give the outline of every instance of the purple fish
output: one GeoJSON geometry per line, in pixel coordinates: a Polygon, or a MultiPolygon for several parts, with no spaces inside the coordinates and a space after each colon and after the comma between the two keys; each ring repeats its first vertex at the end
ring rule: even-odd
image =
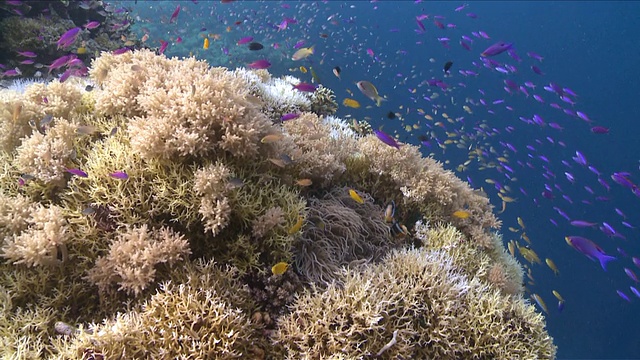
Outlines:
{"type": "Polygon", "coordinates": [[[378,139],[382,141],[384,143],[388,145],[397,149],[399,149],[400,145],[398,144],[394,138],[380,130],[374,130],[374,132],[378,139]]]}
{"type": "Polygon", "coordinates": [[[635,287],[631,286],[630,287],[631,292],[637,297],[640,298],[640,292],[635,287]]]}
{"type": "Polygon", "coordinates": [[[299,91],[304,92],[315,92],[316,88],[316,86],[312,84],[303,82],[300,82],[300,83],[292,87],[299,91]]]}
{"type": "Polygon", "coordinates": [[[89,175],[85,172],[79,169],[75,168],[66,168],[65,171],[76,176],[85,178],[89,175]]]}
{"type": "Polygon", "coordinates": [[[615,257],[607,255],[602,248],[589,239],[578,236],[566,236],[565,239],[568,244],[591,260],[594,261],[599,261],[603,269],[606,271],[606,265],[608,262],[616,259],[615,257]]]}
{"type": "Polygon", "coordinates": [[[635,273],[630,269],[625,267],[624,270],[628,277],[632,280],[637,283],[640,282],[640,281],[635,273]]]}
{"type": "Polygon", "coordinates": [[[242,45],[251,42],[254,38],[250,36],[246,36],[248,37],[244,37],[237,41],[237,45],[242,45]]]}
{"type": "Polygon", "coordinates": [[[166,49],[167,48],[169,43],[167,41],[161,40],[160,41],[161,45],[158,51],[159,54],[163,54],[166,49]]]}
{"type": "Polygon", "coordinates": [[[591,132],[595,134],[608,134],[610,129],[602,126],[595,126],[591,128],[591,132]]]}
{"type": "Polygon", "coordinates": [[[533,72],[539,75],[544,75],[544,74],[541,69],[537,66],[536,65],[532,65],[531,68],[533,72]]]}
{"type": "Polygon", "coordinates": [[[272,64],[268,61],[263,59],[261,60],[257,60],[253,62],[248,64],[248,67],[252,69],[266,69],[270,67],[271,65],[272,64]]]}
{"type": "Polygon", "coordinates": [[[118,171],[114,172],[109,174],[109,175],[114,178],[123,180],[128,179],[129,176],[123,171],[118,171]]]}
{"type": "Polygon", "coordinates": [[[22,56],[26,57],[33,58],[37,57],[37,54],[33,52],[29,51],[18,51],[17,53],[22,56]]]}
{"type": "Polygon", "coordinates": [[[57,43],[57,47],[60,48],[66,48],[73,44],[76,40],[81,29],[78,27],[76,27],[69,30],[62,35],[59,39],[57,43]]]}
{"type": "Polygon", "coordinates": [[[597,225],[597,223],[590,222],[582,220],[574,220],[570,222],[571,225],[577,227],[593,227],[597,225]]]}
{"type": "Polygon", "coordinates": [[[303,40],[298,41],[295,45],[294,43],[293,49],[298,49],[302,47],[305,43],[305,41],[303,40]]]}
{"type": "Polygon", "coordinates": [[[301,115],[298,113],[288,113],[281,116],[281,121],[287,121],[295,119],[299,117],[301,115]]]}
{"type": "Polygon", "coordinates": [[[169,23],[171,23],[175,22],[179,14],[181,9],[180,5],[177,5],[176,9],[175,9],[170,18],[169,23]]]}
{"type": "Polygon", "coordinates": [[[631,302],[630,298],[623,292],[619,290],[616,290],[617,294],[623,299],[628,302],[631,302]]]}
{"type": "Polygon", "coordinates": [[[84,25],[84,28],[87,29],[94,29],[100,26],[100,22],[96,21],[91,21],[84,25]]]}
{"type": "Polygon", "coordinates": [[[499,42],[494,44],[489,47],[484,51],[481,54],[482,57],[488,57],[497,55],[508,50],[512,48],[513,44],[514,43],[499,42]]]}
{"type": "Polygon", "coordinates": [[[558,311],[561,312],[563,311],[565,303],[564,301],[558,301],[558,311]]]}

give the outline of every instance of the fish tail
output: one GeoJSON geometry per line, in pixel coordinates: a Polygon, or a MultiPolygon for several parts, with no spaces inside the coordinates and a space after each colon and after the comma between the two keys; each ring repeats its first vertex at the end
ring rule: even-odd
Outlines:
{"type": "Polygon", "coordinates": [[[609,261],[616,260],[616,258],[612,256],[604,255],[603,255],[599,257],[599,259],[600,263],[604,271],[607,271],[606,266],[606,265],[609,261]]]}
{"type": "Polygon", "coordinates": [[[376,101],[376,103],[378,107],[380,107],[383,101],[387,101],[388,100],[380,96],[379,96],[375,99],[376,101]]]}
{"type": "Polygon", "coordinates": [[[315,45],[312,45],[309,49],[310,54],[314,54],[315,52],[315,45]]]}

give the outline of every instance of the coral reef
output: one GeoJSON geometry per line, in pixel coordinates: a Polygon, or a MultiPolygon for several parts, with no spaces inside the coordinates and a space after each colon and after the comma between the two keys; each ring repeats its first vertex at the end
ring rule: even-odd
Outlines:
{"type": "Polygon", "coordinates": [[[265,70],[212,68],[203,60],[170,58],[143,50],[120,54],[104,53],[92,62],[89,78],[28,84],[22,91],[0,89],[0,357],[33,358],[367,358],[553,358],[555,351],[540,315],[522,297],[522,268],[505,250],[489,200],[408,143],[397,149],[384,145],[361,124],[348,124],[336,117],[333,92],[320,86],[314,93],[301,93],[292,87],[301,80],[290,77],[274,78],[265,70]],[[283,121],[280,116],[291,113],[299,117],[283,121]],[[469,213],[463,218],[453,216],[457,210],[469,213]],[[271,268],[285,263],[284,272],[271,268]]]}

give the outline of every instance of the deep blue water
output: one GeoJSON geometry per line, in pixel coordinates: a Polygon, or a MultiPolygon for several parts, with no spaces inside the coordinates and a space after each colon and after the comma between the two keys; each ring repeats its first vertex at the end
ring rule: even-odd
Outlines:
{"type": "Polygon", "coordinates": [[[507,157],[513,172],[495,167],[481,170],[476,159],[459,176],[486,190],[498,212],[502,204],[493,185],[484,181],[490,178],[512,189],[504,194],[517,199],[502,213],[504,241],[515,240],[527,244],[507,228],[520,228],[515,218],[522,217],[532,247],[543,261],[532,265],[518,255],[520,261],[530,267],[536,284],[527,286],[529,293],[537,293],[548,303],[547,328],[558,346],[558,358],[640,358],[640,300],[628,290],[634,283],[623,271],[625,267],[640,273],[630,257],[640,255],[639,230],[622,225],[640,226],[640,198],[610,179],[613,172],[630,172],[629,180],[640,184],[639,96],[640,60],[640,2],[472,2],[460,12],[453,11],[464,2],[261,2],[158,2],[140,1],[131,9],[142,21],[136,25],[140,33],[149,32],[149,43],[158,47],[160,38],[171,42],[165,54],[182,56],[193,55],[217,65],[237,67],[265,57],[274,65],[269,69],[274,75],[292,74],[310,82],[311,74],[299,72],[299,66],[313,67],[324,85],[336,91],[338,103],[349,96],[363,104],[358,110],[340,106],[338,117],[368,118],[374,127],[399,134],[401,140],[419,145],[418,135],[429,135],[431,146],[422,148],[453,170],[468,158],[468,148],[458,149],[455,143],[440,147],[448,137],[445,131],[468,135],[478,139],[464,143],[485,150],[485,162],[499,164],[498,157],[507,157]],[[608,266],[607,272],[565,243],[564,236],[581,235],[598,243],[606,253],[619,258],[608,266]],[[521,62],[504,53],[490,59],[517,67],[517,71],[506,74],[482,66],[479,53],[497,41],[512,42],[521,62]],[[355,81],[370,80],[388,100],[379,108],[357,90],[355,81]],[[302,40],[316,47],[315,54],[300,62],[290,61],[294,43],[302,40]],[[562,101],[557,94],[542,89],[553,82],[577,92],[578,97],[568,96],[574,106],[562,101]],[[601,185],[596,174],[571,159],[580,150],[611,187],[609,191],[601,185]],[[537,86],[526,97],[518,88],[509,95],[503,88],[505,78],[521,85],[530,80],[537,86]],[[572,218],[599,223],[594,228],[576,228],[559,216],[554,207],[562,210],[572,218]],[[266,46],[256,53],[234,43],[246,35],[266,46]],[[586,113],[594,125],[549,106],[552,101],[569,110],[586,113]],[[627,239],[606,237],[597,227],[606,221],[627,239]],[[558,290],[567,302],[563,311],[558,312],[552,290],[558,290]],[[203,34],[220,34],[208,50],[202,49],[203,34]],[[548,125],[525,124],[519,117],[531,119],[534,113],[542,117],[548,125]],[[544,263],[544,258],[552,258],[561,272],[557,278],[544,263]],[[276,27],[286,16],[298,21],[280,32],[276,27]],[[449,84],[446,90],[422,83],[433,78],[449,84]],[[462,34],[474,39],[469,52],[459,44],[462,34]],[[453,61],[452,76],[444,78],[442,67],[446,61],[453,61]],[[173,25],[166,21],[179,3],[182,11],[173,25]],[[610,128],[610,134],[593,134],[589,129],[595,125],[610,128]],[[553,200],[540,196],[546,185],[553,189],[553,200]],[[477,138],[475,127],[486,123],[485,137],[477,138]],[[426,30],[421,33],[415,16],[429,14],[422,22],[426,30]],[[402,120],[385,118],[389,110],[402,114],[402,120]],[[334,65],[342,67],[341,81],[331,73],[334,65]],[[402,125],[418,124],[421,128],[407,133],[402,125]],[[545,58],[540,62],[526,55],[530,50],[545,58]],[[472,36],[473,31],[485,31],[491,39],[472,36]],[[462,76],[458,70],[474,70],[478,76],[462,76]],[[615,293],[620,289],[631,299],[628,303],[615,293]],[[539,66],[545,75],[534,74],[531,65],[539,66]],[[449,48],[436,39],[450,37],[449,48]],[[561,131],[548,126],[552,121],[565,128],[561,131]],[[565,171],[575,176],[575,183],[568,182],[565,171]],[[542,96],[544,104],[533,99],[533,93],[542,96]],[[444,30],[435,25],[434,18],[446,26],[444,30]],[[435,118],[427,121],[419,109],[435,118]],[[473,111],[471,115],[461,108],[466,104],[473,111]],[[626,219],[615,212],[616,207],[626,215],[626,219]],[[446,130],[434,124],[441,120],[446,130]],[[504,100],[503,104],[491,104],[495,100],[504,100]],[[511,182],[504,174],[518,179],[511,182]],[[453,122],[442,117],[444,111],[453,122]],[[478,104],[483,98],[489,105],[478,104]],[[477,19],[466,15],[475,12],[477,19]]]}

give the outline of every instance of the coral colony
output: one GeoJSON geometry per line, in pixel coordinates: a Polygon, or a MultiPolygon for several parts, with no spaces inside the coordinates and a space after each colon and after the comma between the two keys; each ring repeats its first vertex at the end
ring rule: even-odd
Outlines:
{"type": "Polygon", "coordinates": [[[541,316],[523,296],[523,272],[519,263],[505,250],[497,231],[500,225],[485,194],[474,190],[415,147],[374,132],[364,124],[352,126],[333,116],[337,106],[330,88],[301,89],[301,82],[293,77],[272,78],[267,69],[220,69],[193,58],[171,59],[146,49],[118,54],[105,52],[88,67],[89,80],[72,77],[63,82],[21,84],[22,91],[0,91],[0,268],[0,325],[2,358],[100,359],[189,358],[195,359],[270,358],[534,359],[554,359],[556,349],[541,316]]]}

